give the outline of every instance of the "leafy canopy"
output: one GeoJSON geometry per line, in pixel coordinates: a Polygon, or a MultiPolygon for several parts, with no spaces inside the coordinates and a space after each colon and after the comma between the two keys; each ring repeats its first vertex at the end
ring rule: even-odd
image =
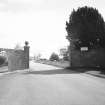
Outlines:
{"type": "Polygon", "coordinates": [[[85,6],[85,7],[78,8],[77,10],[74,10],[74,8],[69,18],[69,22],[66,22],[66,28],[68,36],[67,35],[68,39],[72,40],[76,40],[75,45],[78,47],[84,46],[93,47],[93,48],[96,47],[105,47],[105,24],[103,18],[96,8],[89,7],[85,6]]]}
{"type": "Polygon", "coordinates": [[[53,61],[58,61],[59,59],[59,58],[58,54],[54,53],[52,53],[50,57],[50,60],[53,61]]]}

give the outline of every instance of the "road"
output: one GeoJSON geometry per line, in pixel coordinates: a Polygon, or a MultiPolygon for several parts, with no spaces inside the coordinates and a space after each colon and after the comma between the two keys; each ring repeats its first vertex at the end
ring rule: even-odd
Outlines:
{"type": "Polygon", "coordinates": [[[62,68],[57,68],[55,67],[37,63],[30,62],[30,70],[26,71],[21,71],[0,75],[0,105],[105,105],[105,79],[100,78],[88,75],[89,74],[79,73],[73,72],[71,69],[71,71],[60,69],[62,68]]]}

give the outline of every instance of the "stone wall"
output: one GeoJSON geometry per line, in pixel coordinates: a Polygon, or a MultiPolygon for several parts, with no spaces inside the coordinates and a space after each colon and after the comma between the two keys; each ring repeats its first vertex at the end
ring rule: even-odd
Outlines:
{"type": "Polygon", "coordinates": [[[75,49],[72,43],[71,44],[69,51],[70,57],[69,55],[70,61],[70,66],[73,67],[100,67],[105,68],[105,49],[102,48],[98,49],[90,49],[87,51],[83,51],[75,49]]]}
{"type": "Polygon", "coordinates": [[[28,69],[29,67],[29,46],[25,46],[24,49],[25,50],[14,50],[16,49],[12,50],[7,50],[8,62],[8,69],[9,71],[20,70],[28,69]]]}
{"type": "Polygon", "coordinates": [[[24,51],[20,50],[17,50],[13,51],[9,51],[7,52],[8,56],[8,68],[11,72],[12,69],[12,71],[15,70],[21,70],[25,69],[24,58],[24,51]]]}

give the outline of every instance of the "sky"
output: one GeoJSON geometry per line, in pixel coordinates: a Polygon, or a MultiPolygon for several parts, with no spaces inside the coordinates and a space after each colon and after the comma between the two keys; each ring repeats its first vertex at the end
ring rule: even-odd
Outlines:
{"type": "Polygon", "coordinates": [[[78,7],[87,6],[85,5],[90,6],[97,8],[104,18],[105,20],[105,13],[104,9],[105,1],[103,0],[0,0],[0,48],[13,48],[17,45],[15,44],[21,44],[19,45],[24,46],[24,43],[25,41],[29,41],[30,51],[31,56],[36,55],[39,53],[43,56],[41,57],[47,57],[47,58],[52,54],[50,53],[54,52],[58,53],[60,48],[62,48],[69,45],[69,43],[67,39],[66,40],[67,33],[65,29],[66,25],[65,26],[66,21],[68,21],[70,15],[73,9],[77,9],[78,7]]]}

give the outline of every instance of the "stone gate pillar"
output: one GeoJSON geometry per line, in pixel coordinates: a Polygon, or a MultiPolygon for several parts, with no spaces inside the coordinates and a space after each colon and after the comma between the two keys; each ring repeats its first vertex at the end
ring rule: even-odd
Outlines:
{"type": "Polygon", "coordinates": [[[24,52],[24,57],[25,69],[28,69],[29,67],[29,48],[31,48],[27,45],[30,44],[26,41],[25,40],[24,52]]]}
{"type": "Polygon", "coordinates": [[[69,66],[72,67],[73,66],[72,63],[72,56],[74,47],[73,42],[73,41],[69,36],[65,37],[67,38],[70,44],[69,47],[68,52],[69,50],[69,66]]]}

